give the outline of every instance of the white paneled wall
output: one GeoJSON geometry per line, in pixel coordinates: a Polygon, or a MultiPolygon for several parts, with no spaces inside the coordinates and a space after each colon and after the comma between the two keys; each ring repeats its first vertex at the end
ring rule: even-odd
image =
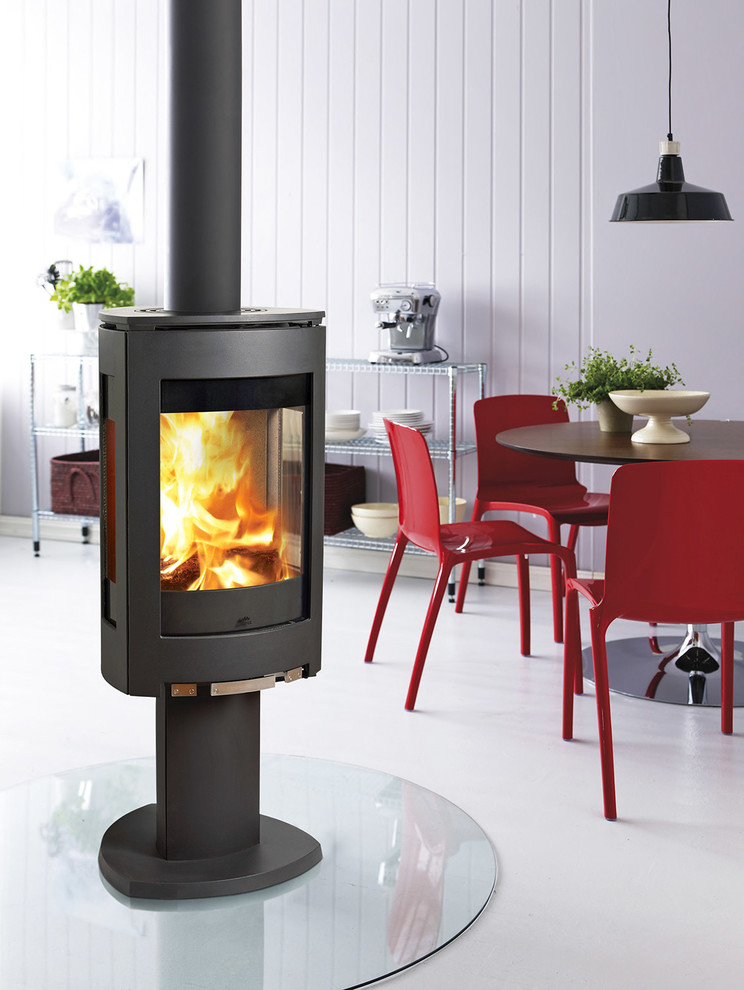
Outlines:
{"type": "MultiPolygon", "coordinates": [[[[654,178],[657,141],[665,131],[666,4],[636,0],[610,5],[588,0],[244,0],[243,302],[326,309],[329,355],[363,357],[378,344],[367,297],[379,281],[432,280],[442,293],[437,339],[456,360],[489,362],[489,391],[548,391],[563,367],[591,343],[614,348],[652,345],[661,362],[676,361],[692,386],[714,387],[713,415],[738,416],[739,379],[742,239],[740,224],[636,229],[606,222],[616,193],[654,178]],[[714,327],[716,347],[701,347],[701,332],[714,327]],[[735,360],[720,361],[728,347],[735,360]]],[[[2,13],[2,93],[11,140],[2,167],[10,235],[3,238],[0,281],[27,331],[11,339],[4,367],[2,512],[25,516],[29,510],[25,399],[26,352],[50,341],[55,316],[33,280],[55,257],[106,265],[136,287],[138,303],[161,303],[165,253],[165,0],[5,0],[2,13]],[[60,241],[52,231],[54,169],[66,157],[137,156],[145,160],[145,237],[140,245],[107,246],[60,241]]],[[[743,69],[734,40],[744,27],[744,10],[733,0],[674,0],[680,138],[690,180],[725,189],[735,217],[744,210],[725,163],[739,160],[742,140],[735,94],[744,88],[743,69]],[[697,46],[696,38],[716,37],[715,49],[697,46]]],[[[441,430],[447,413],[444,393],[427,381],[330,378],[329,405],[371,410],[405,403],[431,409],[441,430]]],[[[469,430],[471,396],[465,396],[459,414],[469,430]]],[[[463,474],[464,494],[472,494],[473,464],[463,474]]],[[[583,554],[591,554],[593,535],[587,534],[583,554]]],[[[391,495],[389,479],[378,494],[391,495]]]]}

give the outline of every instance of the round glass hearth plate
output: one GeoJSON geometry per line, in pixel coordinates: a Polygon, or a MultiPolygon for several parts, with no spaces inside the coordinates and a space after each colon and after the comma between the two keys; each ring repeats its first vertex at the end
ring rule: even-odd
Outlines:
{"type": "Polygon", "coordinates": [[[263,755],[261,812],[301,827],[321,841],[323,861],[298,878],[261,891],[232,896],[179,901],[135,900],[124,897],[103,881],[96,862],[103,831],[122,814],[155,799],[155,765],[152,759],[133,760],[68,771],[0,791],[0,987],[16,990],[141,990],[259,990],[341,990],[368,985],[425,959],[462,933],[480,914],[493,892],[498,870],[492,845],[478,825],[462,810],[435,793],[403,779],[368,769],[309,758],[263,755]]]}

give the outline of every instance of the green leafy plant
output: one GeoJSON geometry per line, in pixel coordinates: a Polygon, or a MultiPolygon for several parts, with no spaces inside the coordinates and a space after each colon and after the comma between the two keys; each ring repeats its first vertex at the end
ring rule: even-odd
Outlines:
{"type": "Polygon", "coordinates": [[[635,346],[629,345],[630,356],[618,359],[608,352],[590,346],[580,366],[573,362],[565,366],[565,370],[574,372],[576,377],[568,381],[559,376],[552,393],[583,409],[606,400],[610,392],[623,389],[654,390],[664,389],[676,383],[684,384],[675,363],[662,368],[652,363],[652,352],[650,348],[645,358],[639,357],[635,346]]]}
{"type": "Polygon", "coordinates": [[[78,270],[58,280],[54,285],[54,291],[49,298],[57,304],[59,309],[69,313],[73,303],[90,304],[98,304],[105,308],[132,306],[134,299],[134,289],[124,283],[118,282],[113,274],[105,268],[96,270],[91,267],[85,268],[81,265],[78,270]]]}

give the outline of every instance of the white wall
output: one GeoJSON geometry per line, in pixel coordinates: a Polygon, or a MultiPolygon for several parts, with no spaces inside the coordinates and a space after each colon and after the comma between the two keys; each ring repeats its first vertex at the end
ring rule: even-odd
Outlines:
{"type": "MultiPolygon", "coordinates": [[[[580,357],[588,343],[615,349],[652,346],[660,362],[676,361],[690,386],[712,389],[709,416],[742,418],[739,386],[744,210],[737,168],[743,144],[739,102],[743,79],[737,40],[744,26],[744,12],[736,0],[675,0],[672,10],[675,46],[674,123],[689,181],[724,190],[737,223],[713,225],[611,225],[607,221],[618,192],[653,181],[659,140],[666,132],[666,3],[631,0],[621,4],[574,0],[245,0],[244,8],[244,303],[326,309],[329,355],[363,357],[377,344],[367,297],[379,280],[433,279],[443,294],[437,338],[455,359],[489,362],[489,391],[548,391],[566,361],[580,357]]],[[[138,303],[162,303],[164,176],[162,146],[164,0],[6,0],[3,11],[6,108],[14,153],[4,167],[12,212],[0,273],[5,299],[19,302],[5,336],[2,512],[29,514],[26,420],[26,354],[31,347],[49,346],[54,313],[34,284],[36,273],[57,257],[106,264],[136,287],[138,303]],[[90,155],[138,156],[145,159],[147,221],[144,244],[107,248],[57,240],[51,231],[50,173],[58,159],[90,155]]],[[[328,404],[372,409],[401,402],[433,408],[440,425],[446,412],[443,391],[390,379],[380,392],[376,378],[360,376],[354,387],[333,375],[328,404]]],[[[608,472],[584,468],[583,477],[601,488],[608,472]]],[[[584,564],[597,556],[589,532],[583,539],[584,564]]],[[[463,473],[464,494],[472,491],[472,463],[463,473]]]]}

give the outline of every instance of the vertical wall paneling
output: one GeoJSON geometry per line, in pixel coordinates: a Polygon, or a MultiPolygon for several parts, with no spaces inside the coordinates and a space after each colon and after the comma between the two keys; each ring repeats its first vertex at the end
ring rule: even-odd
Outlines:
{"type": "Polygon", "coordinates": [[[112,129],[111,142],[111,152],[114,157],[129,157],[133,153],[136,117],[138,112],[137,101],[131,97],[136,91],[136,47],[137,5],[136,0],[118,0],[114,10],[114,17],[111,25],[113,56],[113,114],[117,125],[112,129]]]}
{"type": "Polygon", "coordinates": [[[522,148],[521,129],[522,79],[521,74],[522,20],[520,3],[494,5],[493,11],[492,44],[492,65],[493,69],[491,135],[492,149],[492,224],[493,238],[491,247],[492,287],[492,334],[486,350],[481,352],[481,359],[487,359],[489,366],[489,391],[502,393],[519,392],[521,379],[521,274],[522,244],[521,215],[524,191],[522,185],[522,148]]]}
{"type": "Polygon", "coordinates": [[[481,357],[481,339],[490,337],[491,320],[490,247],[492,240],[491,178],[492,168],[490,125],[491,121],[492,65],[491,36],[491,8],[474,0],[466,0],[465,11],[464,86],[463,114],[464,122],[463,187],[463,319],[461,353],[466,360],[481,357]]]}
{"type": "Polygon", "coordinates": [[[302,93],[304,47],[303,42],[303,0],[282,0],[278,9],[277,123],[277,182],[276,197],[277,277],[276,298],[280,305],[290,307],[299,306],[302,295],[302,203],[303,140],[302,93]]]}
{"type": "MultiPolygon", "coordinates": [[[[21,191],[20,199],[26,204],[22,216],[17,216],[16,237],[16,250],[9,259],[15,283],[19,285],[24,263],[31,272],[42,271],[47,261],[49,218],[52,208],[50,186],[55,174],[56,149],[48,125],[51,117],[64,117],[67,98],[66,75],[54,79],[54,63],[47,55],[46,4],[37,0],[22,6],[22,22],[24,57],[18,67],[17,85],[21,111],[18,148],[23,149],[23,158],[9,157],[18,164],[13,177],[21,191]]],[[[9,203],[14,204],[14,197],[8,197],[9,203]]],[[[8,96],[14,90],[7,89],[8,96]]]]}
{"type": "Polygon", "coordinates": [[[242,84],[242,117],[243,133],[241,155],[241,299],[244,305],[255,305],[252,276],[253,240],[253,160],[254,120],[253,97],[255,86],[254,34],[255,4],[250,0],[245,1],[242,8],[242,41],[243,61],[242,84]]]}
{"type": "Polygon", "coordinates": [[[594,262],[594,123],[594,46],[593,41],[594,17],[592,0],[581,0],[581,41],[583,52],[581,78],[581,115],[583,142],[580,161],[581,177],[582,212],[581,239],[583,248],[580,261],[580,320],[570,359],[579,361],[587,346],[593,342],[594,300],[593,266],[594,262]]]}
{"type": "MultiPolygon", "coordinates": [[[[114,57],[113,74],[113,116],[116,123],[111,140],[111,155],[117,158],[133,158],[135,151],[136,122],[139,109],[137,101],[131,97],[136,91],[137,50],[136,46],[137,8],[136,0],[118,0],[114,10],[112,25],[112,40],[114,57]]],[[[131,284],[134,280],[134,268],[135,246],[131,244],[111,245],[108,259],[109,265],[117,277],[131,284]]]]}
{"type": "MultiPolygon", "coordinates": [[[[114,130],[114,76],[115,56],[113,38],[114,6],[110,3],[95,2],[91,5],[90,22],[90,112],[94,124],[91,129],[90,155],[94,157],[105,157],[113,154],[114,130]]],[[[75,57],[74,42],[70,47],[70,57],[75,57]]],[[[75,126],[71,120],[70,126],[75,126]]]]}
{"type": "MultiPolygon", "coordinates": [[[[435,205],[436,284],[442,296],[438,320],[438,340],[454,360],[462,360],[464,308],[463,258],[464,254],[464,171],[465,145],[464,103],[465,58],[465,0],[437,0],[436,11],[436,95],[437,117],[436,140],[436,182],[435,205]]],[[[440,436],[446,436],[448,410],[446,402],[439,401],[435,409],[435,429],[440,436]]]]}
{"type": "Polygon", "coordinates": [[[414,281],[435,281],[435,211],[437,115],[436,90],[437,24],[431,0],[409,0],[408,117],[408,169],[407,204],[408,256],[406,265],[408,278],[414,281]]]}
{"type": "Polygon", "coordinates": [[[165,215],[165,128],[161,126],[165,119],[165,88],[162,70],[164,55],[161,44],[163,35],[160,20],[163,8],[147,0],[138,0],[136,12],[136,30],[134,45],[136,71],[134,80],[136,109],[132,145],[128,155],[143,159],[144,184],[143,240],[133,248],[133,268],[131,284],[135,287],[137,305],[155,305],[162,296],[164,275],[162,253],[158,246],[163,242],[165,215]],[[154,153],[145,156],[142,149],[154,149],[154,153]]]}
{"type": "MultiPolygon", "coordinates": [[[[409,276],[407,269],[409,233],[407,200],[410,162],[409,126],[410,105],[409,68],[412,41],[408,0],[384,0],[382,7],[381,72],[381,117],[380,150],[381,161],[380,206],[381,250],[380,263],[380,282],[405,282],[409,276]]],[[[380,402],[382,408],[401,408],[407,405],[405,380],[398,376],[388,376],[380,380],[380,402]]]]}
{"type": "Polygon", "coordinates": [[[381,160],[381,207],[380,218],[382,237],[380,276],[382,282],[395,282],[407,279],[408,227],[407,193],[410,153],[408,136],[410,39],[409,32],[408,0],[386,0],[382,5],[381,78],[382,121],[380,138],[381,160]]]}
{"type": "MultiPolygon", "coordinates": [[[[327,313],[328,353],[332,356],[348,356],[352,345],[354,298],[354,242],[355,220],[354,211],[355,189],[354,156],[356,122],[355,117],[355,39],[356,5],[340,0],[330,0],[329,11],[328,169],[327,258],[327,313]]],[[[329,378],[329,401],[335,403],[333,390],[343,386],[335,374],[329,378]]]]}
{"type": "MultiPolygon", "coordinates": [[[[436,75],[438,43],[435,8],[430,0],[409,0],[409,64],[408,155],[409,161],[407,199],[408,258],[406,268],[410,281],[436,282],[436,245],[437,105],[436,75]]],[[[411,377],[407,387],[407,403],[409,407],[423,410],[427,416],[434,410],[438,392],[432,380],[425,377],[411,377]]]]}
{"type": "Polygon", "coordinates": [[[583,143],[581,129],[582,118],[581,111],[581,0],[571,0],[563,3],[560,18],[552,9],[551,66],[551,229],[550,297],[551,359],[542,388],[548,392],[552,386],[555,369],[561,368],[574,357],[577,334],[581,318],[582,196],[581,184],[583,143]]]}
{"type": "Polygon", "coordinates": [[[277,304],[278,183],[277,185],[278,99],[279,23],[278,0],[263,0],[253,20],[253,45],[251,55],[253,66],[252,121],[252,176],[253,184],[251,192],[252,244],[251,256],[253,305],[273,306],[277,304]]]}
{"type": "Polygon", "coordinates": [[[523,5],[522,116],[522,269],[521,301],[522,373],[520,392],[543,392],[549,377],[550,332],[550,308],[551,164],[550,82],[552,67],[550,0],[533,0],[523,5]]]}
{"type": "MultiPolygon", "coordinates": [[[[376,286],[380,277],[382,231],[380,222],[381,208],[382,114],[382,77],[383,9],[385,0],[370,0],[357,6],[355,30],[355,75],[354,214],[352,332],[346,342],[346,354],[363,357],[378,347],[378,337],[370,302],[370,294],[376,286]]],[[[363,411],[363,425],[368,424],[371,413],[380,405],[380,381],[375,375],[358,375],[347,380],[349,407],[363,411]]],[[[379,496],[371,480],[370,498],[379,496]]]]}
{"type": "Polygon", "coordinates": [[[330,55],[329,44],[329,11],[328,0],[306,0],[303,15],[303,53],[302,200],[302,306],[327,308],[328,257],[328,128],[330,55]]]}
{"type": "Polygon", "coordinates": [[[92,93],[95,88],[95,81],[92,76],[91,29],[91,0],[71,0],[69,8],[68,37],[70,41],[68,59],[68,81],[70,97],[64,110],[66,131],[68,138],[68,153],[70,158],[85,158],[90,155],[91,135],[96,124],[91,105],[92,93]]]}
{"type": "MultiPolygon", "coordinates": [[[[573,350],[568,359],[579,363],[588,346],[594,343],[594,265],[595,251],[594,240],[595,222],[594,201],[595,179],[594,118],[595,61],[594,54],[594,0],[581,0],[581,40],[583,55],[581,65],[581,131],[583,139],[580,162],[581,174],[582,220],[580,233],[582,245],[579,278],[580,313],[578,331],[573,340],[573,350]]],[[[577,556],[579,564],[599,571],[603,569],[605,534],[604,529],[588,528],[577,546],[577,556]]],[[[580,481],[593,491],[609,491],[613,469],[607,466],[578,465],[577,475],[580,481]]],[[[587,418],[587,413],[571,410],[572,418],[587,418]]],[[[560,362],[554,372],[559,375],[564,369],[560,362]]],[[[596,222],[606,222],[606,217],[600,217],[596,222]]]]}
{"type": "MultiPolygon", "coordinates": [[[[53,216],[57,203],[61,163],[71,155],[71,134],[78,111],[94,113],[95,109],[86,98],[87,84],[80,93],[72,91],[69,64],[74,55],[70,50],[70,16],[69,3],[65,0],[60,3],[46,5],[45,22],[40,36],[45,40],[43,56],[45,65],[46,91],[43,102],[32,111],[37,120],[37,126],[44,127],[47,155],[41,160],[46,168],[43,176],[38,175],[38,167],[32,167],[30,178],[32,186],[41,179],[47,198],[43,227],[48,237],[53,232],[53,216]],[[60,45],[59,40],[64,38],[66,43],[60,45]]],[[[50,248],[56,252],[53,258],[71,258],[75,261],[87,261],[88,251],[74,253],[68,245],[56,238],[50,248]]],[[[87,52],[84,36],[82,47],[84,58],[87,52]]]]}
{"type": "MultiPolygon", "coordinates": [[[[491,243],[493,239],[492,224],[492,145],[490,128],[492,116],[492,6],[473,0],[466,0],[464,12],[463,148],[463,319],[459,350],[465,360],[482,360],[482,340],[492,337],[491,243]]],[[[474,435],[472,405],[474,397],[471,379],[462,383],[462,390],[458,397],[458,431],[474,435]]],[[[469,471],[467,489],[472,491],[475,485],[474,465],[464,461],[457,467],[462,471],[469,471]]],[[[444,418],[439,410],[438,423],[444,418]]]]}

